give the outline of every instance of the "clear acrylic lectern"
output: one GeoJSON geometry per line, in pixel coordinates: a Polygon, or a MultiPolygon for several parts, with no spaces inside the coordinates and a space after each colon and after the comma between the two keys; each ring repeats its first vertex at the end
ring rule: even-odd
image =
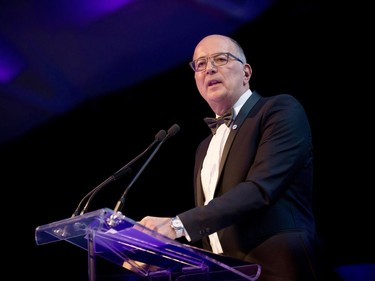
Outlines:
{"type": "Polygon", "coordinates": [[[64,240],[81,248],[88,252],[88,281],[95,281],[101,278],[96,272],[96,257],[100,257],[124,268],[124,274],[132,274],[132,279],[123,279],[123,277],[107,276],[104,280],[131,280],[174,281],[228,281],[257,280],[261,272],[261,267],[257,264],[250,264],[211,253],[168,238],[140,225],[131,219],[119,213],[115,214],[111,209],[104,208],[92,212],[36,227],[35,235],[36,243],[40,245],[64,240]]]}

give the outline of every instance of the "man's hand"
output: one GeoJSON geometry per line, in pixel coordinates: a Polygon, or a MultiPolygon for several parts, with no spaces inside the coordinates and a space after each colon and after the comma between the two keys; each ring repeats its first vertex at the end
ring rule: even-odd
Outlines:
{"type": "Polygon", "coordinates": [[[146,227],[163,235],[166,236],[171,239],[176,239],[176,233],[172,227],[170,226],[171,218],[169,217],[158,217],[146,216],[140,221],[138,223],[146,227]]]}

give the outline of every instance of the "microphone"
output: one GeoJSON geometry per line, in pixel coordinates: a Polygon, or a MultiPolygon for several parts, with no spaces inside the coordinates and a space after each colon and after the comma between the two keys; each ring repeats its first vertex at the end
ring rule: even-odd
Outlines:
{"type": "Polygon", "coordinates": [[[123,208],[126,196],[128,192],[140,175],[157,152],[165,141],[176,134],[180,129],[179,125],[175,124],[168,129],[168,132],[164,139],[160,141],[156,148],[155,148],[153,152],[146,161],[140,169],[136,175],[130,183],[126,188],[116,205],[114,209],[113,215],[111,216],[109,223],[109,225],[113,226],[115,222],[115,217],[112,216],[117,216],[118,213],[121,213],[122,208],[123,208]]]}
{"type": "Polygon", "coordinates": [[[119,179],[132,170],[130,166],[147,152],[158,142],[160,142],[164,140],[167,136],[167,134],[165,130],[160,130],[155,136],[154,140],[144,151],[129,162],[97,186],[84,196],[82,200],[79,203],[76,209],[72,215],[72,217],[74,217],[78,214],[82,204],[88,197],[88,199],[84,207],[80,213],[80,215],[84,214],[86,211],[90,203],[96,194],[105,186],[114,181],[119,179]]]}

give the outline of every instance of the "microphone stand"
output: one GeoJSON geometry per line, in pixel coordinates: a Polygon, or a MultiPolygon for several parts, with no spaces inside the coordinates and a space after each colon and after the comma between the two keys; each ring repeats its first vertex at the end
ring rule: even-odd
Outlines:
{"type": "Polygon", "coordinates": [[[131,171],[130,165],[131,165],[147,152],[155,145],[155,143],[162,141],[165,139],[167,134],[164,130],[160,130],[156,135],[154,140],[144,151],[129,162],[112,175],[85,195],[78,205],[72,216],[73,217],[74,217],[78,214],[82,204],[88,197],[88,199],[84,207],[80,213],[80,215],[84,214],[86,212],[89,205],[92,200],[96,194],[97,193],[104,187],[110,183],[120,178],[126,174],[127,173],[131,171]]]}
{"type": "Polygon", "coordinates": [[[174,124],[168,131],[168,133],[165,138],[161,140],[157,146],[149,157],[145,162],[136,175],[126,188],[116,205],[113,213],[108,219],[108,224],[113,227],[117,225],[121,222],[124,217],[124,216],[121,211],[124,205],[126,196],[130,189],[143,171],[158,151],[163,143],[170,137],[173,136],[179,131],[180,127],[176,124],[174,124]]]}

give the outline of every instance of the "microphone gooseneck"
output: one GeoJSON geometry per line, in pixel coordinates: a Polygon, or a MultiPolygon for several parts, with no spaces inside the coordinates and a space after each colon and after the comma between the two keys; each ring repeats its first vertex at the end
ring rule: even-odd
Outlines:
{"type": "Polygon", "coordinates": [[[143,171],[155,155],[165,141],[176,134],[180,129],[179,125],[175,124],[168,129],[168,133],[166,135],[159,143],[143,165],[130,183],[126,188],[123,193],[116,205],[114,209],[114,213],[115,215],[119,212],[121,212],[124,205],[126,196],[130,189],[143,171]]]}
{"type": "Polygon", "coordinates": [[[160,142],[166,138],[167,134],[165,130],[160,130],[155,136],[154,141],[140,154],[134,158],[128,163],[121,168],[93,189],[85,195],[79,203],[76,209],[72,215],[73,218],[79,214],[81,215],[84,214],[87,210],[90,203],[94,197],[102,188],[106,186],[110,183],[122,177],[126,174],[128,173],[132,170],[130,166],[136,161],[140,158],[146,153],[158,142],[160,142]],[[85,201],[87,198],[87,201],[84,207],[80,213],[79,213],[81,206],[85,201]]]}

